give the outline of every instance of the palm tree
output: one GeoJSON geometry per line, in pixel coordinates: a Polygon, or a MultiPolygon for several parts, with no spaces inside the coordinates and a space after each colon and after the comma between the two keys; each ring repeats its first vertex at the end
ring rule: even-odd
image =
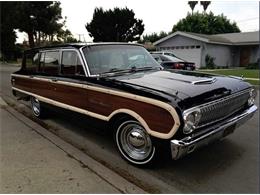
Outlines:
{"type": "Polygon", "coordinates": [[[200,1],[200,3],[203,7],[204,12],[206,12],[207,9],[211,2],[212,1],[200,1]]]}
{"type": "Polygon", "coordinates": [[[193,11],[196,5],[197,3],[198,5],[198,1],[188,1],[188,3],[192,11],[192,15],[193,13],[193,11]]]}

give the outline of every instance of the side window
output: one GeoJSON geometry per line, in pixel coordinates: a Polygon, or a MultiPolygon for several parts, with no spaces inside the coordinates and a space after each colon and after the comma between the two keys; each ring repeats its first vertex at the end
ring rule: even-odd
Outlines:
{"type": "Polygon", "coordinates": [[[62,54],[61,70],[61,74],[66,75],[85,75],[84,70],[79,57],[76,51],[63,51],[62,54]]]}
{"type": "Polygon", "coordinates": [[[25,56],[26,59],[25,60],[26,71],[29,73],[36,73],[38,71],[39,59],[39,52],[30,52],[32,53],[27,53],[25,56]]]}
{"type": "Polygon", "coordinates": [[[153,55],[154,59],[159,63],[163,62],[162,61],[162,60],[159,55],[155,55],[157,54],[153,55]]]}
{"type": "Polygon", "coordinates": [[[57,51],[49,51],[45,53],[44,60],[44,66],[43,71],[48,74],[53,75],[57,75],[59,72],[59,52],[57,51]]]}
{"type": "Polygon", "coordinates": [[[40,58],[39,71],[42,72],[43,70],[44,65],[44,61],[45,53],[43,52],[41,53],[40,54],[40,58]]]}

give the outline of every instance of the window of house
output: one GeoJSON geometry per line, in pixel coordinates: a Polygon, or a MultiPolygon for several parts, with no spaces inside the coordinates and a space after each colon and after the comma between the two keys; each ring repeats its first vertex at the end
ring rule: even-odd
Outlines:
{"type": "Polygon", "coordinates": [[[63,51],[62,54],[61,70],[61,74],[66,75],[85,75],[83,67],[79,57],[76,51],[63,51]]]}
{"type": "Polygon", "coordinates": [[[196,48],[200,48],[200,45],[197,45],[196,48]]]}
{"type": "Polygon", "coordinates": [[[48,74],[53,75],[57,75],[59,72],[59,52],[57,51],[47,51],[46,53],[45,51],[43,71],[48,74]]]}

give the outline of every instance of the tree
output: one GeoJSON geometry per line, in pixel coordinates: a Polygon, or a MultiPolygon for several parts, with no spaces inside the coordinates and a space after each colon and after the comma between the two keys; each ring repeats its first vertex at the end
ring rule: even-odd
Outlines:
{"type": "Polygon", "coordinates": [[[138,42],[140,43],[151,42],[151,43],[155,42],[160,39],[165,37],[169,34],[163,31],[162,30],[159,34],[155,33],[150,34],[148,35],[149,34],[144,35],[140,41],[138,42]]]}
{"type": "Polygon", "coordinates": [[[193,13],[193,11],[195,7],[198,3],[198,1],[188,1],[188,3],[192,11],[192,15],[193,13]]]}
{"type": "Polygon", "coordinates": [[[16,48],[15,47],[16,35],[12,21],[14,20],[14,16],[13,11],[14,13],[14,8],[12,4],[12,2],[0,2],[1,17],[0,26],[0,46],[2,57],[4,60],[8,60],[13,58],[14,57],[13,54],[14,53],[16,48]]]}
{"type": "Polygon", "coordinates": [[[206,12],[207,9],[211,2],[212,1],[200,1],[200,3],[203,7],[204,12],[206,12]]]}
{"type": "Polygon", "coordinates": [[[205,34],[214,34],[229,33],[240,32],[240,30],[235,22],[230,22],[230,20],[226,18],[223,14],[215,16],[211,11],[209,14],[205,13],[199,13],[197,12],[193,14],[188,13],[188,15],[184,18],[180,20],[177,24],[173,26],[172,31],[172,32],[181,31],[198,33],[205,34]]]}
{"type": "Polygon", "coordinates": [[[95,8],[92,21],[85,26],[91,37],[93,37],[95,42],[101,41],[105,42],[114,41],[126,42],[139,40],[144,30],[144,25],[142,20],[135,18],[135,13],[127,8],[119,9],[121,8],[114,8],[113,10],[109,9],[110,10],[105,11],[101,8],[95,8]]]}
{"type": "Polygon", "coordinates": [[[26,1],[22,2],[16,2],[15,8],[16,15],[15,26],[19,31],[28,33],[29,44],[31,48],[35,46],[35,42],[38,46],[44,41],[49,40],[47,41],[52,42],[54,38],[58,36],[62,29],[65,24],[65,20],[61,20],[63,19],[61,12],[60,2],[46,1],[37,2],[37,1],[26,1]]]}

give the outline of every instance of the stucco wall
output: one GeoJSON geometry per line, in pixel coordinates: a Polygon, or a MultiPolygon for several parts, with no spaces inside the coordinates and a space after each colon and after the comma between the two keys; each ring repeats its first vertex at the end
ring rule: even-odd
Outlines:
{"type": "Polygon", "coordinates": [[[250,59],[250,63],[254,63],[257,62],[258,58],[259,60],[259,55],[260,49],[259,45],[257,46],[252,46],[250,59]]]}
{"type": "Polygon", "coordinates": [[[197,40],[185,37],[178,35],[177,35],[173,37],[157,45],[156,44],[156,49],[159,50],[167,50],[173,52],[176,56],[181,58],[185,60],[190,62],[194,62],[197,68],[199,68],[201,65],[201,48],[202,42],[197,40]]]}
{"type": "Polygon", "coordinates": [[[230,46],[214,44],[209,44],[205,43],[203,46],[202,50],[201,63],[202,66],[206,66],[205,62],[205,58],[207,54],[215,58],[215,60],[214,62],[216,66],[233,66],[232,51],[232,47],[230,46]]]}

